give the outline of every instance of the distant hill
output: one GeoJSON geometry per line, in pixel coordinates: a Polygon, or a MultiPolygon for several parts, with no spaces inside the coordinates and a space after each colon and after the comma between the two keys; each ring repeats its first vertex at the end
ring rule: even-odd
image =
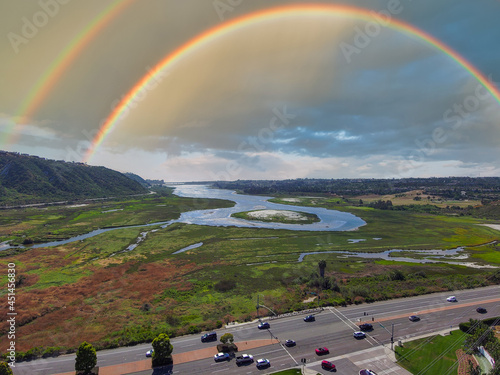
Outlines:
{"type": "Polygon", "coordinates": [[[133,173],[127,172],[124,173],[124,175],[140,184],[144,187],[150,187],[150,183],[149,182],[138,175],[133,173]]]}
{"type": "Polygon", "coordinates": [[[46,202],[61,200],[74,200],[88,198],[95,198],[146,193],[147,189],[138,182],[116,171],[103,167],[89,166],[85,164],[51,160],[29,155],[10,152],[0,151],[0,205],[17,205],[46,202]]]}

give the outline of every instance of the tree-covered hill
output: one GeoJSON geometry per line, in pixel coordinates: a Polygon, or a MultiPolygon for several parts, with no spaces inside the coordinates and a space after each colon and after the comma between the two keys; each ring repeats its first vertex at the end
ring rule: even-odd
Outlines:
{"type": "Polygon", "coordinates": [[[17,205],[46,202],[61,200],[75,200],[87,198],[96,198],[144,193],[148,191],[139,183],[116,171],[103,167],[89,166],[85,164],[51,160],[23,154],[0,151],[0,205],[17,205]]]}

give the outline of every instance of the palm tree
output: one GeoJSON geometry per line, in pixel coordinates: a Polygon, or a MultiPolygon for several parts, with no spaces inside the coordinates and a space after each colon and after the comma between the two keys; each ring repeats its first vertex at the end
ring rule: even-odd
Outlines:
{"type": "Polygon", "coordinates": [[[320,260],[318,264],[319,269],[320,273],[320,277],[324,278],[324,275],[326,267],[327,264],[325,260],[320,260]]]}

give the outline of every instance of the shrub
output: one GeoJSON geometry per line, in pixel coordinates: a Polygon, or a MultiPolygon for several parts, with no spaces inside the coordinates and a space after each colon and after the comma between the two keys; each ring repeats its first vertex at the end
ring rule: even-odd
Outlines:
{"type": "Polygon", "coordinates": [[[84,341],[79,347],[76,354],[75,365],[75,370],[79,373],[86,374],[90,374],[97,363],[97,358],[96,351],[92,345],[84,341]]]}
{"type": "Polygon", "coordinates": [[[152,365],[153,367],[157,366],[161,366],[165,365],[172,364],[172,359],[171,354],[173,350],[173,346],[170,342],[169,336],[163,333],[157,336],[153,341],[152,346],[154,351],[152,357],[152,365]]]}

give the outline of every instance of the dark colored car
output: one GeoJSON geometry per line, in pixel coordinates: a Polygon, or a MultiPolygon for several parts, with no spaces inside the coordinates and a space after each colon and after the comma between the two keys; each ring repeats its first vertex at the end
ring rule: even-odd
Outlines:
{"type": "Polygon", "coordinates": [[[479,313],[485,313],[487,312],[486,308],[480,307],[479,307],[475,310],[479,313]]]}
{"type": "Polygon", "coordinates": [[[208,342],[217,340],[217,336],[216,332],[211,332],[206,334],[205,334],[201,336],[201,341],[204,342],[208,342]]]}
{"type": "Polygon", "coordinates": [[[336,367],[332,362],[325,360],[323,360],[321,364],[321,367],[326,370],[335,370],[336,368],[336,367]]]}
{"type": "Polygon", "coordinates": [[[259,329],[268,329],[270,328],[270,324],[267,322],[261,322],[258,326],[259,329]]]}
{"type": "Polygon", "coordinates": [[[315,316],[313,315],[309,315],[303,318],[305,319],[302,319],[306,322],[311,322],[315,321],[315,316]]]}
{"type": "Polygon", "coordinates": [[[297,343],[293,340],[286,340],[285,342],[285,346],[290,347],[297,345],[295,344],[297,343]]]}
{"type": "Polygon", "coordinates": [[[320,347],[320,348],[315,349],[316,354],[318,355],[322,355],[329,354],[329,352],[328,348],[324,347],[320,347]]]}
{"type": "Polygon", "coordinates": [[[373,328],[372,324],[366,323],[359,325],[359,329],[362,331],[369,331],[373,330],[373,328]]]}
{"type": "Polygon", "coordinates": [[[254,362],[253,355],[243,354],[240,356],[236,357],[236,362],[237,366],[246,365],[247,365],[254,362]]]}
{"type": "Polygon", "coordinates": [[[413,322],[421,320],[420,319],[420,317],[415,315],[411,315],[410,317],[409,315],[409,320],[413,322]]]}

